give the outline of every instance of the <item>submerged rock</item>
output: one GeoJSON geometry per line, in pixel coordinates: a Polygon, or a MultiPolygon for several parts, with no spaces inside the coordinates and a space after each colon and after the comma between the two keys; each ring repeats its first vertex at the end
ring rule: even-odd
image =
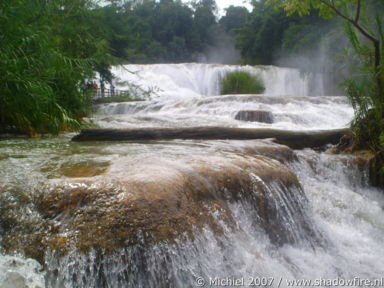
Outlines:
{"type": "Polygon", "coordinates": [[[356,156],[355,161],[358,166],[363,171],[368,168],[369,179],[369,183],[373,186],[378,187],[384,190],[384,178],[382,174],[382,168],[384,165],[384,153],[376,153],[368,147],[364,146],[358,138],[354,135],[344,135],[337,144],[331,147],[327,152],[331,154],[352,154],[356,156]]]}
{"type": "Polygon", "coordinates": [[[242,110],[237,113],[235,117],[236,120],[246,121],[257,122],[272,124],[274,122],[274,118],[272,112],[263,110],[242,110]]]}

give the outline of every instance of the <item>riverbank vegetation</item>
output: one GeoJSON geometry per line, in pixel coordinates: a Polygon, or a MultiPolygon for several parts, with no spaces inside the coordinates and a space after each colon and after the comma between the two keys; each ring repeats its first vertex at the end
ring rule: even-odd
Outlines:
{"type": "Polygon", "coordinates": [[[60,131],[79,128],[79,119],[88,113],[90,106],[90,101],[82,92],[81,88],[86,79],[93,76],[94,71],[105,65],[103,59],[108,59],[108,50],[104,40],[96,37],[89,30],[98,28],[96,24],[92,22],[91,7],[91,1],[71,1],[5,0],[0,2],[0,25],[1,29],[0,46],[0,129],[11,129],[30,135],[38,133],[51,133],[56,134],[60,131]]]}
{"type": "Polygon", "coordinates": [[[262,79],[257,75],[252,74],[246,71],[233,71],[227,73],[221,80],[221,95],[234,94],[260,94],[264,92],[265,88],[264,84],[262,79]]]}

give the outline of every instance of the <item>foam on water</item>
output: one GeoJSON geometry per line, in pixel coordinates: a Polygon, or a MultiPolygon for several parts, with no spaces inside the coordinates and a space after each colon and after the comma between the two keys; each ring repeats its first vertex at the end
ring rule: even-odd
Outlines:
{"type": "Polygon", "coordinates": [[[345,97],[324,97],[321,75],[314,77],[301,73],[294,69],[269,66],[239,66],[190,63],[186,64],[127,65],[114,67],[113,71],[119,80],[115,83],[118,89],[128,89],[128,82],[146,89],[155,91],[149,100],[143,102],[117,103],[108,104],[98,106],[102,116],[96,116],[94,121],[102,127],[111,128],[146,127],[222,126],[250,128],[266,127],[295,130],[329,129],[346,127],[353,117],[353,109],[345,97]],[[241,70],[258,75],[263,79],[266,89],[264,95],[238,95],[218,96],[222,78],[228,71],[241,70]],[[272,112],[275,122],[271,124],[235,120],[235,115],[242,110],[264,110],[272,112]],[[308,98],[309,94],[316,95],[308,98]]]}
{"type": "Polygon", "coordinates": [[[0,255],[0,288],[41,288],[45,287],[44,273],[42,271],[42,267],[39,263],[34,260],[30,259],[26,259],[21,257],[4,255],[0,255]]]}
{"type": "MultiPolygon", "coordinates": [[[[245,283],[250,283],[252,278],[269,280],[272,287],[290,287],[289,280],[308,279],[316,281],[354,280],[380,280],[384,269],[384,253],[382,247],[382,240],[384,236],[384,198],[381,191],[365,186],[365,176],[353,163],[353,156],[332,156],[308,150],[297,152],[298,160],[289,164],[297,173],[308,200],[302,199],[300,211],[306,211],[302,216],[307,218],[320,233],[316,238],[304,238],[305,233],[296,224],[297,216],[282,221],[287,221],[286,225],[292,225],[292,235],[298,240],[293,243],[276,247],[262,228],[254,222],[258,217],[253,203],[242,201],[231,203],[230,208],[238,228],[234,231],[221,224],[225,232],[220,237],[208,229],[198,233],[194,239],[181,239],[171,243],[161,243],[143,246],[139,245],[118,250],[113,255],[103,258],[94,251],[86,255],[80,255],[74,252],[59,260],[54,254],[48,254],[46,259],[51,275],[56,275],[53,271],[61,271],[60,276],[50,280],[59,288],[65,283],[66,287],[103,287],[103,282],[115,287],[196,287],[197,279],[203,279],[207,284],[212,279],[244,279],[245,283]]],[[[295,207],[290,207],[292,199],[284,199],[284,193],[280,194],[278,186],[271,186],[276,197],[277,205],[288,205],[288,210],[295,207]]],[[[360,287],[357,282],[349,287],[360,287]]],[[[255,175],[255,182],[262,181],[255,175]]],[[[318,287],[327,287],[325,283],[318,287]]],[[[231,288],[236,285],[226,285],[231,288]]]]}
{"type": "Polygon", "coordinates": [[[246,71],[261,77],[265,85],[265,94],[270,95],[281,95],[304,96],[313,95],[322,96],[324,92],[321,75],[316,75],[315,79],[309,75],[303,74],[295,69],[270,66],[246,66],[228,65],[185,63],[183,64],[165,64],[133,65],[115,66],[112,70],[113,74],[117,77],[116,87],[122,89],[127,88],[127,82],[135,83],[145,89],[158,91],[157,96],[164,98],[171,98],[182,99],[199,96],[212,96],[219,95],[220,91],[220,81],[227,72],[236,71],[246,71]]]}
{"type": "Polygon", "coordinates": [[[220,126],[250,128],[267,127],[281,129],[295,130],[330,129],[346,127],[352,118],[353,110],[345,97],[314,97],[264,96],[232,95],[230,96],[214,96],[201,99],[192,99],[163,103],[157,101],[146,103],[117,103],[100,106],[103,115],[96,117],[96,122],[102,126],[108,128],[160,127],[220,126]],[[272,124],[242,121],[235,120],[235,115],[242,110],[259,110],[270,111],[273,115],[274,120],[272,124]]]}

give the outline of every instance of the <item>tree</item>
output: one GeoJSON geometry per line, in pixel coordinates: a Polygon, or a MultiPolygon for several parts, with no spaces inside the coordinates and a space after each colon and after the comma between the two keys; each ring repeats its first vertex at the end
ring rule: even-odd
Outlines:
{"type": "Polygon", "coordinates": [[[231,6],[225,9],[226,10],[226,14],[221,18],[219,22],[222,27],[223,27],[225,31],[231,34],[235,34],[237,30],[243,27],[247,21],[248,19],[249,13],[247,8],[240,6],[235,6],[231,5],[231,6]]]}
{"type": "Polygon", "coordinates": [[[169,0],[162,0],[157,5],[154,12],[154,20],[152,28],[154,39],[166,49],[167,53],[165,60],[179,62],[189,58],[192,53],[188,48],[192,46],[190,40],[194,37],[190,37],[193,30],[193,11],[181,2],[169,0]]]}
{"type": "Polygon", "coordinates": [[[380,0],[267,0],[267,3],[283,9],[290,15],[296,12],[300,15],[305,15],[309,13],[311,9],[318,9],[320,17],[327,18],[338,17],[344,21],[347,35],[351,43],[355,53],[355,61],[360,64],[358,69],[352,72],[351,78],[345,81],[347,88],[348,94],[355,109],[355,119],[353,125],[358,137],[374,151],[379,151],[384,150],[383,141],[380,142],[380,135],[384,139],[384,79],[383,58],[384,20],[382,16],[384,13],[384,3],[380,0]]]}
{"type": "Polygon", "coordinates": [[[92,77],[94,68],[100,64],[101,54],[104,59],[107,54],[105,41],[96,38],[90,32],[93,27],[89,13],[92,7],[92,0],[81,0],[77,1],[63,0],[42,1],[36,0],[2,0],[0,4],[0,25],[1,29],[0,42],[0,103],[0,129],[15,129],[20,132],[32,135],[36,133],[53,133],[72,128],[78,128],[81,117],[85,115],[89,106],[86,98],[82,92],[86,79],[92,77]]]}
{"type": "Polygon", "coordinates": [[[131,1],[120,4],[116,1],[94,10],[94,12],[104,27],[104,32],[101,36],[108,41],[112,52],[115,57],[119,58],[120,63],[143,63],[174,62],[191,61],[194,53],[201,50],[204,45],[200,40],[193,16],[194,12],[191,7],[179,0],[163,0],[159,1],[151,0],[135,1],[135,4],[131,1]]]}
{"type": "Polygon", "coordinates": [[[265,1],[255,1],[253,4],[254,8],[252,12],[249,16],[248,20],[244,26],[238,30],[237,39],[237,45],[241,52],[241,54],[246,63],[268,65],[272,64],[279,53],[282,46],[284,33],[291,23],[295,21],[292,17],[286,17],[282,11],[277,11],[264,4],[265,1]]]}
{"type": "Polygon", "coordinates": [[[194,16],[194,20],[195,30],[199,37],[201,43],[201,47],[200,52],[205,48],[204,45],[209,45],[213,44],[214,40],[213,41],[214,31],[217,25],[215,13],[217,12],[217,6],[215,0],[201,0],[193,4],[195,9],[194,16]]]}

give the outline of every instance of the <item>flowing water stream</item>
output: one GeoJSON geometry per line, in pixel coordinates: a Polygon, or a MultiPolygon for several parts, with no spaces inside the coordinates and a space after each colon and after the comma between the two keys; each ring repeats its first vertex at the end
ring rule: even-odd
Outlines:
{"type": "MultiPolygon", "coordinates": [[[[0,141],[0,281],[0,287],[200,287],[241,286],[288,287],[292,286],[323,287],[351,281],[347,286],[360,288],[364,279],[376,281],[372,287],[382,286],[384,270],[384,193],[368,186],[366,166],[351,155],[332,155],[307,149],[294,151],[269,140],[171,141],[117,142],[99,142],[77,143],[69,141],[74,134],[67,134],[57,138],[39,139],[6,138],[0,141]],[[290,283],[301,279],[308,279],[313,283],[290,283]]],[[[161,64],[157,65],[131,65],[113,68],[119,79],[115,87],[124,90],[127,80],[157,92],[146,101],[102,105],[91,120],[103,127],[192,127],[196,126],[265,127],[294,130],[312,130],[342,128],[347,126],[354,112],[344,96],[324,96],[320,76],[310,77],[292,69],[272,67],[242,67],[205,64],[161,64]],[[235,69],[244,69],[261,76],[267,86],[263,95],[218,95],[220,78],[227,72],[235,69]],[[239,110],[268,110],[274,115],[272,124],[234,120],[239,110]]]]}

